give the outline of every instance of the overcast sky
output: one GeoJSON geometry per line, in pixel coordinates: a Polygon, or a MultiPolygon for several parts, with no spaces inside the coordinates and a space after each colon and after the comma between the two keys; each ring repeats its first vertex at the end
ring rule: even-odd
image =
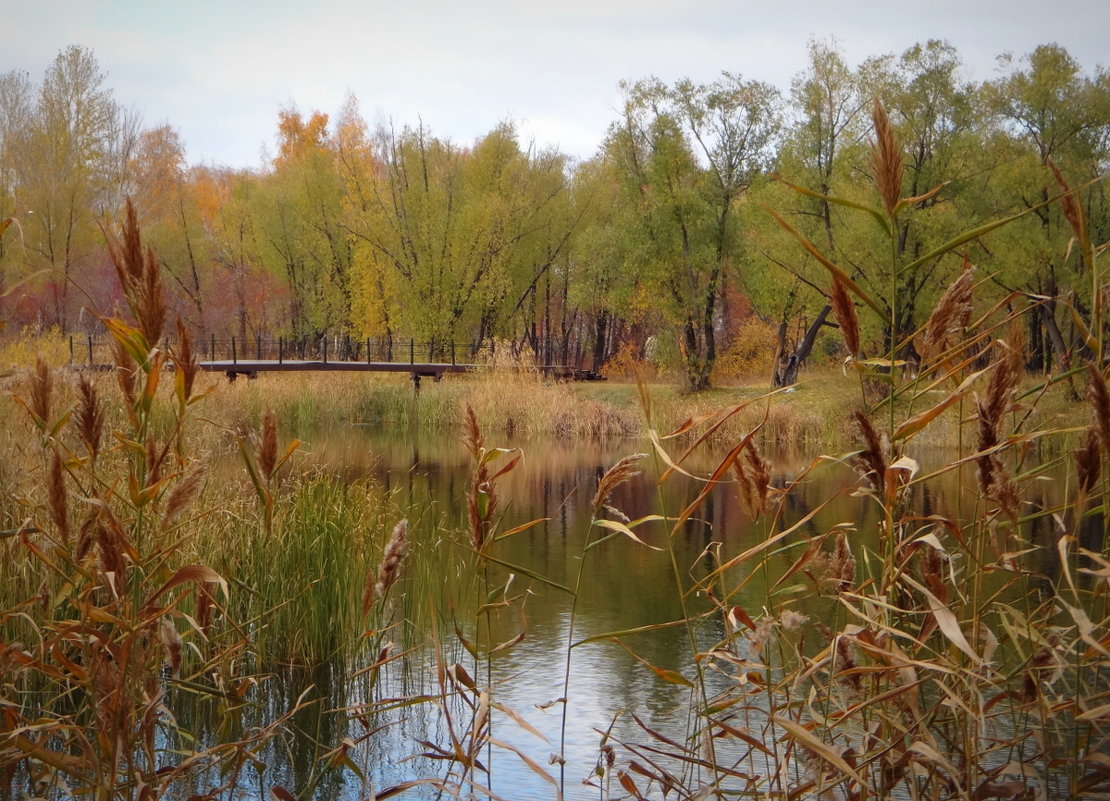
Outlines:
{"type": "Polygon", "coordinates": [[[619,105],[618,81],[656,75],[669,82],[681,77],[707,82],[726,70],[788,89],[791,77],[805,66],[807,39],[834,36],[852,66],[871,55],[898,52],[930,38],[948,39],[961,52],[969,79],[995,76],[997,55],[1008,50],[1019,56],[1046,42],[1065,46],[1087,71],[1109,62],[1110,4],[1107,0],[888,0],[881,2],[822,0],[712,0],[690,3],[673,0],[474,0],[470,1],[382,0],[177,0],[0,0],[0,71],[25,70],[37,81],[60,50],[73,43],[92,49],[118,102],[138,110],[146,126],[171,123],[186,142],[189,161],[237,167],[257,167],[272,144],[279,109],[294,105],[305,114],[317,109],[334,117],[348,92],[355,94],[369,123],[392,119],[398,126],[423,120],[436,135],[467,144],[506,118],[515,121],[523,138],[585,158],[594,153],[619,105]]]}

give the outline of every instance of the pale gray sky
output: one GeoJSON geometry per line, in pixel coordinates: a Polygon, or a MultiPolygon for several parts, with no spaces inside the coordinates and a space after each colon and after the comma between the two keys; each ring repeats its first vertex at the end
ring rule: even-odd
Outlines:
{"type": "Polygon", "coordinates": [[[850,63],[935,38],[947,39],[961,51],[970,79],[993,77],[997,55],[1007,50],[1021,56],[1043,42],[1063,45],[1088,70],[1109,62],[1110,2],[1103,0],[884,0],[762,0],[708,0],[692,3],[675,0],[473,0],[453,2],[426,0],[176,0],[0,0],[0,72],[25,69],[36,82],[59,51],[73,43],[92,49],[118,102],[139,111],[147,127],[170,122],[185,140],[189,160],[238,167],[259,166],[265,149],[272,151],[279,109],[295,104],[304,114],[317,109],[334,117],[349,90],[355,94],[369,123],[391,119],[399,126],[423,120],[436,135],[468,143],[505,119],[515,120],[523,137],[584,158],[594,153],[619,105],[618,81],[656,75],[668,82],[684,76],[707,82],[726,70],[786,88],[805,63],[808,38],[835,36],[850,63]]]}

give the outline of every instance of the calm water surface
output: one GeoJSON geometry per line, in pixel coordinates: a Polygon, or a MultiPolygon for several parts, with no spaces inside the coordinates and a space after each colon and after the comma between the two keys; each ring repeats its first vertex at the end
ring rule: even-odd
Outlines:
{"type": "MultiPolygon", "coordinates": [[[[495,557],[561,584],[572,585],[589,523],[589,506],[600,475],[623,455],[650,450],[646,442],[505,442],[489,436],[487,446],[519,446],[525,454],[521,465],[498,483],[501,531],[543,517],[535,527],[494,545],[495,557]]],[[[489,642],[503,642],[524,631],[524,640],[495,658],[477,683],[490,686],[492,700],[509,707],[541,735],[537,736],[502,712],[493,712],[492,736],[515,747],[557,778],[559,769],[548,761],[559,749],[560,710],[571,607],[568,594],[518,572],[509,593],[520,598],[511,609],[493,615],[489,642]]],[[[567,799],[603,798],[593,775],[605,731],[617,739],[642,744],[650,740],[633,718],[681,743],[688,735],[689,688],[661,681],[624,649],[605,639],[574,649],[568,708],[567,799]]],[[[370,474],[391,493],[422,537],[441,538],[431,547],[466,552],[454,542],[464,542],[471,459],[459,440],[446,434],[393,436],[368,428],[309,437],[312,459],[350,477],[370,474]]],[[[588,552],[573,639],[682,619],[682,609],[669,556],[619,536],[588,552]]],[[[449,746],[444,717],[428,704],[373,718],[371,726],[389,725],[350,753],[366,781],[352,771],[332,772],[320,783],[317,798],[361,798],[405,780],[442,775],[446,763],[425,757],[421,740],[449,746]]],[[[721,484],[711,492],[696,515],[675,538],[683,588],[713,567],[713,552],[726,559],[763,540],[767,528],[746,516],[733,484],[721,484]]],[[[354,706],[369,699],[367,687],[344,679],[353,668],[336,664],[309,670],[284,671],[266,688],[266,706],[280,712],[311,682],[326,701],[300,714],[297,724],[326,747],[362,733],[362,726],[319,709],[354,706]]],[[[831,461],[816,469],[787,498],[783,518],[792,524],[829,499],[834,498],[800,533],[818,534],[839,523],[853,524],[863,537],[874,524],[874,510],[850,492],[859,482],[851,466],[831,461]]],[[[424,643],[376,689],[380,697],[437,692],[436,664],[458,662],[474,671],[473,659],[459,646],[452,627],[474,637],[474,615],[459,593],[458,607],[437,610],[440,652],[424,643]]],[[[702,484],[677,475],[660,487],[655,479],[662,466],[649,456],[642,475],[615,493],[611,503],[633,519],[652,513],[675,516],[701,492],[702,484]]],[[[511,750],[495,748],[482,759],[490,766],[492,792],[504,799],[554,799],[555,790],[511,750]]],[[[690,635],[684,625],[626,637],[623,642],[645,662],[692,677],[690,635]]],[[[275,750],[272,766],[242,789],[247,796],[267,796],[272,783],[302,789],[311,778],[314,752],[307,737],[275,750]]],[[[954,473],[939,480],[917,502],[924,514],[973,503],[954,473]]],[[[768,602],[767,577],[728,575],[729,587],[746,578],[744,589],[728,600],[757,617],[768,602]]],[[[793,453],[772,454],[776,484],[782,485],[803,470],[809,460],[793,453]]],[[[698,650],[709,648],[722,637],[721,620],[712,614],[699,620],[695,634],[698,650]]],[[[795,549],[772,558],[767,573],[772,584],[799,555],[795,549]]],[[[665,545],[665,530],[656,522],[639,529],[649,544],[665,545]]],[[[720,454],[706,454],[690,463],[695,472],[709,473],[720,454]]],[[[708,601],[693,594],[686,599],[688,611],[706,611],[708,601]]],[[[512,570],[492,568],[490,584],[504,584],[512,570]]],[[[408,791],[403,797],[437,797],[432,787],[408,791]]],[[[813,617],[827,616],[828,608],[802,609],[813,617]]],[[[713,674],[711,687],[729,679],[713,674]]]]}

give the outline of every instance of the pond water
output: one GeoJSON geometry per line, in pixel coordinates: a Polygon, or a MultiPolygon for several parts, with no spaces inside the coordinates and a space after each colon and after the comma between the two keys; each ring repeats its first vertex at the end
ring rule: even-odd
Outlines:
{"type": "MultiPolygon", "coordinates": [[[[242,795],[265,798],[274,783],[301,792],[313,782],[318,765],[312,739],[327,749],[382,725],[382,729],[348,751],[354,769],[331,771],[320,779],[315,797],[361,799],[406,781],[443,775],[452,765],[429,756],[431,743],[450,749],[452,727],[466,729],[469,711],[457,698],[443,707],[421,703],[359,720],[330,710],[356,708],[372,699],[440,693],[440,670],[454,663],[462,665],[504,710],[493,710],[491,736],[505,745],[480,752],[489,773],[472,776],[496,798],[555,799],[555,789],[538,771],[559,779],[559,767],[550,760],[559,750],[564,674],[568,641],[696,617],[694,628],[678,625],[622,637],[624,647],[606,638],[574,648],[567,705],[566,799],[607,798],[607,781],[620,796],[616,778],[595,775],[604,742],[650,745],[644,726],[683,744],[689,735],[691,688],[659,678],[647,665],[693,678],[691,649],[708,650],[725,635],[724,623],[703,596],[682,593],[717,564],[761,542],[769,529],[746,513],[734,483],[724,482],[712,489],[692,517],[674,536],[674,565],[665,549],[667,530],[657,521],[636,529],[646,546],[619,534],[587,553],[571,637],[571,596],[553,585],[573,586],[589,530],[591,500],[601,474],[622,456],[652,450],[646,442],[507,442],[488,435],[487,446],[521,447],[524,457],[518,467],[498,480],[498,531],[540,519],[534,527],[494,544],[492,554],[520,571],[495,565],[488,572],[490,588],[508,585],[513,604],[475,622],[473,595],[479,584],[444,593],[453,601],[425,617],[420,628],[437,628],[439,645],[406,642],[415,649],[388,669],[376,689],[348,677],[366,664],[326,664],[310,670],[278,669],[262,693],[264,716],[288,709],[309,683],[323,701],[297,715],[296,724],[306,735],[275,748],[264,772],[241,781],[242,795]],[[517,643],[476,666],[459,637],[504,643],[524,634],[517,643]]],[[[367,428],[310,436],[312,460],[349,477],[370,474],[388,491],[423,537],[440,538],[432,547],[465,555],[466,499],[473,463],[459,439],[448,434],[390,434],[367,428]]],[[[788,525],[813,515],[799,530],[799,539],[846,523],[866,541],[875,525],[875,505],[852,494],[860,479],[851,464],[827,460],[814,469],[786,496],[780,513],[788,525]]],[[[704,490],[704,484],[675,473],[662,485],[656,480],[666,465],[651,455],[642,461],[643,474],[616,490],[610,504],[632,519],[653,513],[674,518],[704,490]]],[[[774,587],[800,553],[792,548],[770,558],[760,576],[729,572],[720,586],[727,599],[754,618],[796,590],[805,577],[774,587]]],[[[936,508],[974,508],[974,493],[953,470],[915,498],[924,519],[936,508]]],[[[783,486],[811,463],[804,455],[782,452],[770,455],[774,485],[783,486]]],[[[707,476],[723,453],[705,450],[684,465],[693,473],[707,476]]],[[[828,618],[832,605],[825,598],[796,608],[814,619],[828,618]]],[[[402,797],[433,798],[441,794],[431,785],[406,791],[402,797]]],[[[710,692],[732,679],[721,673],[708,678],[710,692]]],[[[924,469],[940,455],[918,454],[924,469]]]]}

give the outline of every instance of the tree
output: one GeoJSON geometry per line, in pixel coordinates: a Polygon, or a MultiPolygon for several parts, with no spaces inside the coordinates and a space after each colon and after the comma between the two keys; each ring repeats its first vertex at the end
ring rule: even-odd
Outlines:
{"type": "Polygon", "coordinates": [[[5,76],[5,111],[19,116],[8,116],[4,125],[5,170],[17,206],[24,211],[23,239],[31,255],[31,268],[49,269],[50,308],[44,321],[69,329],[74,314],[69,300],[71,287],[82,283],[82,270],[91,267],[92,255],[99,252],[99,224],[118,214],[128,187],[127,168],[139,131],[138,117],[117,105],[92,52],[74,45],[60,52],[48,69],[32,106],[25,77],[5,76]]]}
{"type": "MultiPolygon", "coordinates": [[[[1042,45],[1018,62],[1006,55],[1001,60],[1012,72],[987,86],[986,96],[1001,125],[995,150],[1010,146],[1012,161],[999,183],[1018,208],[1036,209],[1028,219],[1008,232],[999,255],[1003,281],[1013,288],[1019,287],[1040,301],[1030,318],[1031,367],[1049,369],[1053,360],[1066,368],[1074,350],[1083,346],[1083,336],[1072,327],[1072,319],[1061,307],[1063,301],[1073,304],[1081,315],[1089,309],[1092,301],[1089,283],[1081,278],[1089,269],[1081,248],[1068,247],[1073,232],[1057,206],[1035,208],[1062,190],[1061,180],[1079,186],[1104,173],[1110,152],[1110,75],[1101,70],[1088,77],[1066,50],[1058,45],[1042,45]],[[1018,272],[1012,269],[1014,261],[1023,266],[1018,272]]],[[[1110,233],[1105,186],[1098,183],[1084,195],[1088,228],[1094,242],[1104,242],[1110,233]]]]}
{"type": "Polygon", "coordinates": [[[766,84],[744,81],[738,76],[725,72],[719,81],[701,86],[684,80],[669,88],[656,79],[623,85],[627,97],[621,122],[612,128],[606,148],[624,176],[626,201],[639,210],[638,225],[642,244],[630,244],[629,260],[661,290],[662,306],[669,320],[679,328],[686,386],[695,391],[707,388],[716,355],[717,304],[730,265],[736,261],[740,244],[735,211],[743,195],[767,163],[780,126],[777,91],[766,84]]]}

